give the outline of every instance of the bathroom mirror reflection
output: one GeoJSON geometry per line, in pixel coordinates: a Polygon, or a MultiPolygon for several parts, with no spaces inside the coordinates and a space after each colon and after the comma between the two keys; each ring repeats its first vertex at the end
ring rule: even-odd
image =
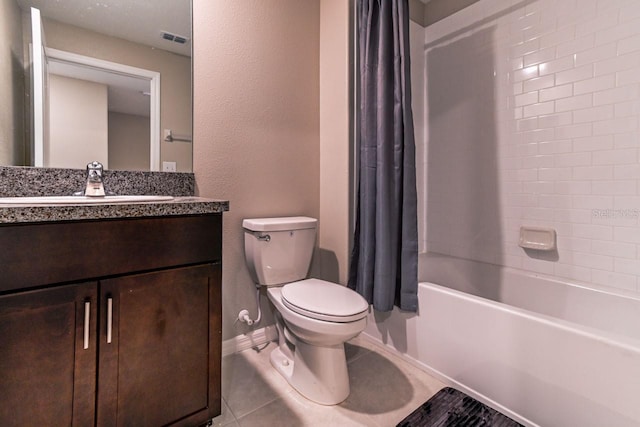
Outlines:
{"type": "Polygon", "coordinates": [[[191,41],[191,0],[102,0],[98,2],[86,0],[0,0],[0,54],[11,61],[2,61],[0,68],[0,86],[4,113],[0,115],[0,165],[84,168],[89,160],[99,160],[110,170],[161,170],[183,172],[192,172],[191,41]],[[34,64],[39,49],[33,47],[31,6],[39,9],[42,21],[43,41],[42,100],[34,92],[37,80],[33,78],[34,64]],[[37,107],[43,111],[40,124],[37,119],[37,107]]]}

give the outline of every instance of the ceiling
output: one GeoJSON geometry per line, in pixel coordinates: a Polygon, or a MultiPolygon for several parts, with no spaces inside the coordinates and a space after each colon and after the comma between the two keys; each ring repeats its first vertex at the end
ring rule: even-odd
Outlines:
{"type": "Polygon", "coordinates": [[[44,17],[97,32],[158,48],[186,56],[191,56],[191,0],[16,0],[22,10],[28,10],[31,6],[39,9],[44,17]],[[162,39],[161,34],[162,30],[189,38],[187,43],[183,45],[162,39]]]}

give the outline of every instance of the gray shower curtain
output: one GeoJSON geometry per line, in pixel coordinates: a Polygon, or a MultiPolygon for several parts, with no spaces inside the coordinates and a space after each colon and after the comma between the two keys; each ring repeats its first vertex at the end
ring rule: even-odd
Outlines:
{"type": "Polygon", "coordinates": [[[357,0],[360,84],[358,189],[355,233],[348,286],[362,295],[379,311],[389,311],[395,305],[406,311],[417,311],[417,207],[414,134],[411,101],[409,45],[409,19],[408,0],[357,0]]]}

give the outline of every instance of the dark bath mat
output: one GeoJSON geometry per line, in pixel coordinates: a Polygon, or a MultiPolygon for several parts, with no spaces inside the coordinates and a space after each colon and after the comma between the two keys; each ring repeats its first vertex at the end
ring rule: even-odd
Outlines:
{"type": "Polygon", "coordinates": [[[455,389],[448,387],[441,390],[399,423],[395,427],[524,427],[510,418],[470,397],[464,393],[455,389]]]}

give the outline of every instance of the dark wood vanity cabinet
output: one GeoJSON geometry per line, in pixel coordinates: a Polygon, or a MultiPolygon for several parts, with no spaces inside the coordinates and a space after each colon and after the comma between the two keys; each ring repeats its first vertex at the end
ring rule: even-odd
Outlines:
{"type": "Polygon", "coordinates": [[[85,349],[85,324],[97,325],[97,282],[84,284],[63,286],[55,288],[0,296],[0,426],[53,425],[60,426],[79,425],[91,425],[95,409],[96,359],[96,331],[90,331],[85,349]],[[85,313],[89,319],[85,323],[85,313]]]}
{"type": "MultiPolygon", "coordinates": [[[[214,287],[219,289],[219,266],[203,265],[121,277],[105,280],[100,283],[100,298],[108,303],[101,305],[101,318],[112,319],[111,337],[107,336],[107,328],[101,328],[100,339],[98,386],[98,426],[158,426],[169,425],[189,415],[181,424],[194,426],[198,421],[208,419],[209,395],[218,393],[215,388],[210,390],[211,383],[219,381],[219,376],[214,374],[210,379],[209,358],[211,353],[220,351],[210,347],[209,312],[211,306],[219,308],[214,287]],[[112,316],[107,313],[111,300],[112,316]]],[[[212,339],[218,338],[214,333],[212,339]]]]}
{"type": "Polygon", "coordinates": [[[42,425],[79,426],[194,426],[203,424],[220,413],[221,305],[221,213],[196,216],[168,217],[5,226],[0,227],[0,248],[14,248],[0,255],[0,426],[42,425]],[[20,273],[30,261],[35,271],[20,273]]]}

